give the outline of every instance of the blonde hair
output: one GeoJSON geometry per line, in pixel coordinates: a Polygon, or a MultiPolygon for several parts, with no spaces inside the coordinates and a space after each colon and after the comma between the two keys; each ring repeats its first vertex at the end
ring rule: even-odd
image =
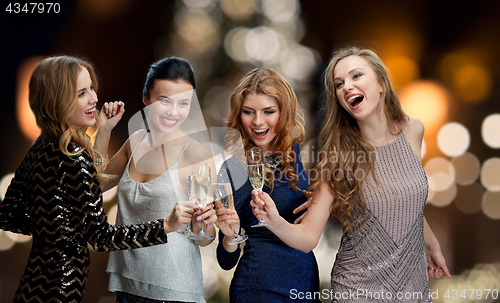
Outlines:
{"type": "Polygon", "coordinates": [[[318,189],[322,182],[326,182],[333,191],[336,198],[331,207],[331,211],[342,223],[344,230],[349,229],[357,219],[366,213],[366,203],[361,187],[369,172],[376,182],[380,184],[374,172],[375,159],[369,156],[367,161],[362,161],[354,155],[372,155],[374,151],[373,147],[363,138],[356,121],[341,105],[337,97],[334,82],[334,69],[339,61],[349,56],[358,56],[366,60],[374,71],[379,83],[383,86],[382,101],[379,105],[384,107],[384,113],[387,119],[389,128],[392,134],[398,134],[400,130],[399,125],[403,124],[407,116],[403,110],[396,92],[393,90],[387,69],[380,58],[373,50],[354,47],[346,47],[335,52],[324,74],[324,80],[327,96],[326,119],[319,136],[319,142],[321,147],[320,160],[316,167],[315,171],[322,174],[311,183],[312,189],[318,189]],[[350,171],[363,171],[364,178],[346,178],[344,173],[350,171]],[[330,161],[329,154],[350,155],[345,160],[343,156],[335,158],[339,161],[330,161]],[[340,171],[344,177],[338,178],[332,174],[340,171]],[[320,172],[329,172],[324,174],[320,172]]]}
{"type": "MultiPolygon", "coordinates": [[[[282,168],[279,175],[280,180],[283,175],[287,176],[289,188],[295,188],[298,181],[298,177],[293,168],[298,155],[293,152],[293,143],[301,143],[304,137],[304,121],[303,112],[299,104],[296,96],[292,88],[289,84],[280,74],[273,70],[268,68],[255,68],[249,72],[240,80],[230,96],[229,111],[226,123],[227,127],[235,130],[235,133],[241,134],[244,148],[246,151],[256,146],[251,140],[249,135],[241,123],[241,114],[245,97],[250,93],[263,94],[272,97],[276,100],[280,111],[279,118],[275,131],[276,135],[270,143],[274,151],[282,155],[282,168]]],[[[227,141],[226,148],[230,149],[236,146],[235,141],[238,137],[231,133],[226,137],[227,141]]],[[[267,173],[266,184],[272,189],[275,175],[266,168],[267,173]]]]}
{"type": "MultiPolygon", "coordinates": [[[[63,153],[69,156],[74,156],[80,154],[83,150],[87,150],[93,160],[103,157],[92,146],[91,138],[87,134],[85,129],[72,125],[69,120],[77,105],[78,94],[77,81],[79,75],[83,68],[87,69],[90,75],[93,85],[94,90],[97,91],[98,83],[96,75],[92,64],[84,60],[78,58],[67,56],[56,56],[47,58],[40,62],[34,70],[31,76],[29,84],[29,101],[30,107],[35,116],[36,122],[41,131],[43,136],[59,140],[59,147],[63,153]],[[76,143],[83,148],[71,153],[68,148],[71,143],[76,143]]],[[[110,177],[102,173],[106,165],[104,162],[103,165],[96,166],[99,181],[106,181],[110,177]]],[[[97,113],[95,126],[96,130],[94,134],[98,134],[99,114],[97,113]]]]}

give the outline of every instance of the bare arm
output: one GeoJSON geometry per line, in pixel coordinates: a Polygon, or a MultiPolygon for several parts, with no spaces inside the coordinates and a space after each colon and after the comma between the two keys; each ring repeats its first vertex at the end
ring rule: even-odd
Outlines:
{"type": "Polygon", "coordinates": [[[429,276],[432,277],[441,278],[442,274],[446,274],[446,276],[451,277],[444,258],[442,254],[440,245],[438,241],[427,222],[427,221],[424,217],[424,239],[426,255],[427,255],[428,271],[429,276]]]}
{"type": "Polygon", "coordinates": [[[255,215],[260,215],[268,223],[273,223],[266,227],[289,246],[302,251],[306,253],[312,250],[317,245],[323,230],[330,215],[330,207],[334,199],[333,194],[326,184],[323,184],[320,189],[314,192],[309,208],[306,215],[300,224],[290,224],[280,216],[273,201],[267,193],[261,191],[260,198],[256,191],[252,191],[252,200],[251,204],[255,215]]]}

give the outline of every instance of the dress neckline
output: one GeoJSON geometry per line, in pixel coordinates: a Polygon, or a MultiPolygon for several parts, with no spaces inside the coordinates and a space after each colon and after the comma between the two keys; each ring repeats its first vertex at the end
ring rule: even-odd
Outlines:
{"type": "Polygon", "coordinates": [[[400,131],[397,137],[392,141],[384,145],[380,146],[374,146],[375,149],[380,149],[388,147],[396,143],[401,137],[403,133],[401,130],[400,131]]]}

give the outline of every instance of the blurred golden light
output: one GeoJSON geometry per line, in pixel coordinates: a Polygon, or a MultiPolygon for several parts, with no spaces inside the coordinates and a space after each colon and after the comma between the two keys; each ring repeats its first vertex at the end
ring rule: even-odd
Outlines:
{"type": "Polygon", "coordinates": [[[313,51],[306,47],[296,44],[289,47],[282,53],[281,58],[281,66],[287,79],[289,77],[298,80],[307,80],[311,74],[315,71],[318,66],[313,51]]]}
{"type": "Polygon", "coordinates": [[[457,187],[455,183],[452,183],[446,190],[442,191],[435,191],[431,201],[429,198],[431,204],[432,204],[437,207],[443,207],[448,205],[455,199],[457,192],[457,187]]]}
{"type": "Polygon", "coordinates": [[[220,39],[219,26],[219,22],[210,15],[205,12],[198,10],[191,10],[186,9],[176,14],[175,22],[179,36],[185,41],[186,41],[191,50],[198,53],[202,53],[214,50],[218,45],[220,39]]]}
{"type": "Polygon", "coordinates": [[[260,26],[250,30],[247,34],[245,40],[245,44],[246,52],[253,58],[260,61],[268,61],[273,59],[278,53],[280,49],[280,40],[284,42],[284,38],[280,38],[279,34],[271,28],[264,26],[260,26]]]}
{"type": "Polygon", "coordinates": [[[458,93],[465,101],[474,102],[479,102],[483,101],[491,94],[492,88],[492,81],[490,73],[483,63],[478,62],[479,54],[474,54],[465,51],[463,52],[457,52],[449,54],[442,59],[440,66],[440,73],[443,80],[451,84],[458,93]]]}
{"type": "Polygon", "coordinates": [[[500,114],[491,114],[483,121],[481,130],[483,141],[490,147],[495,149],[500,148],[500,114]]]}
{"type": "Polygon", "coordinates": [[[300,9],[300,5],[297,0],[263,0],[262,3],[263,14],[271,20],[277,22],[282,22],[290,20],[294,16],[298,13],[300,9]]]}
{"type": "Polygon", "coordinates": [[[14,173],[9,173],[11,174],[7,174],[1,179],[0,184],[0,200],[3,200],[5,196],[6,192],[11,181],[14,176],[14,173]]]}
{"type": "Polygon", "coordinates": [[[405,111],[409,116],[413,116],[419,118],[425,126],[426,130],[433,132],[439,125],[443,124],[448,114],[449,94],[442,86],[434,82],[428,81],[419,81],[411,84],[402,89],[399,94],[402,105],[405,111]]]}
{"type": "Polygon", "coordinates": [[[492,219],[500,219],[500,192],[498,192],[486,191],[483,196],[482,203],[482,209],[484,214],[488,217],[492,219]]]}
{"type": "Polygon", "coordinates": [[[446,159],[441,157],[437,157],[431,159],[425,164],[424,169],[428,177],[433,180],[433,184],[429,183],[429,187],[431,187],[434,191],[438,192],[447,190],[454,183],[455,177],[455,171],[453,165],[446,159]]]}
{"type": "Polygon", "coordinates": [[[34,115],[29,106],[28,93],[29,95],[29,81],[32,73],[37,64],[45,58],[38,56],[29,58],[23,61],[19,67],[17,77],[18,78],[17,85],[17,101],[16,105],[18,122],[21,130],[25,136],[30,139],[35,140],[39,136],[41,132],[36,123],[34,115]]]}
{"type": "Polygon", "coordinates": [[[500,191],[500,158],[491,158],[483,163],[480,176],[482,185],[490,191],[495,192],[500,191]]]}
{"type": "Polygon", "coordinates": [[[233,60],[242,62],[249,61],[251,58],[246,49],[245,44],[245,39],[247,35],[250,30],[247,28],[242,27],[238,27],[231,30],[226,36],[224,40],[224,45],[226,52],[233,60]]]}
{"type": "Polygon", "coordinates": [[[439,67],[441,78],[447,82],[451,82],[453,76],[458,66],[462,66],[466,64],[471,61],[468,56],[464,53],[460,52],[454,52],[456,53],[451,53],[445,56],[442,60],[439,67]]]}
{"type": "Polygon", "coordinates": [[[286,40],[290,45],[302,40],[306,32],[306,30],[304,22],[299,16],[295,15],[290,19],[286,21],[282,22],[272,22],[271,24],[267,25],[274,30],[282,34],[286,40]]]}
{"type": "Polygon", "coordinates": [[[454,87],[465,101],[476,102],[484,101],[492,93],[492,80],[489,71],[483,66],[475,64],[466,64],[460,67],[453,73],[452,83],[454,87]]]}
{"type": "Polygon", "coordinates": [[[410,83],[417,80],[420,76],[419,68],[417,62],[408,57],[404,56],[393,56],[395,57],[390,57],[385,60],[385,64],[390,72],[391,80],[393,81],[395,89],[404,87],[410,83]]]}
{"type": "Polygon", "coordinates": [[[456,122],[452,122],[445,125],[439,130],[437,138],[438,146],[441,151],[445,154],[452,157],[458,156],[463,154],[468,148],[470,144],[470,135],[468,130],[462,125],[456,122]]]}
{"type": "Polygon", "coordinates": [[[256,0],[239,1],[241,0],[220,0],[220,6],[223,12],[227,15],[232,19],[237,20],[244,20],[249,18],[255,13],[256,9],[256,0]]]}
{"type": "Polygon", "coordinates": [[[475,182],[479,176],[481,166],[478,158],[474,155],[467,152],[459,156],[451,159],[451,162],[454,167],[456,175],[455,178],[455,182],[463,186],[469,185],[475,182]]]}
{"type": "Polygon", "coordinates": [[[13,240],[8,236],[7,235],[8,232],[0,229],[0,251],[5,251],[10,249],[14,246],[15,242],[14,240],[13,240]]]}
{"type": "Polygon", "coordinates": [[[481,200],[477,197],[482,197],[484,193],[484,189],[479,183],[475,183],[468,186],[458,186],[457,194],[454,202],[456,207],[462,212],[466,214],[473,214],[479,212],[481,209],[481,200]]]}
{"type": "Polygon", "coordinates": [[[194,8],[202,8],[206,7],[210,4],[213,3],[213,0],[183,0],[184,4],[189,7],[194,8]]]}

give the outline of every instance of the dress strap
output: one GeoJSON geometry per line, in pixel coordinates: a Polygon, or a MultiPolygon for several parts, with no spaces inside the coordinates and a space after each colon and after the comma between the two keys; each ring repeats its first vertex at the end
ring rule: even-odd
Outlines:
{"type": "Polygon", "coordinates": [[[135,151],[139,145],[140,143],[143,139],[145,135],[149,133],[150,132],[146,131],[141,135],[141,137],[137,143],[134,147],[132,151],[131,155],[128,160],[128,165],[129,165],[132,158],[135,152],[135,151]]]}
{"type": "Polygon", "coordinates": [[[184,147],[179,156],[176,162],[178,162],[182,156],[187,147],[193,140],[192,138],[191,140],[187,142],[187,143],[184,147]]]}

